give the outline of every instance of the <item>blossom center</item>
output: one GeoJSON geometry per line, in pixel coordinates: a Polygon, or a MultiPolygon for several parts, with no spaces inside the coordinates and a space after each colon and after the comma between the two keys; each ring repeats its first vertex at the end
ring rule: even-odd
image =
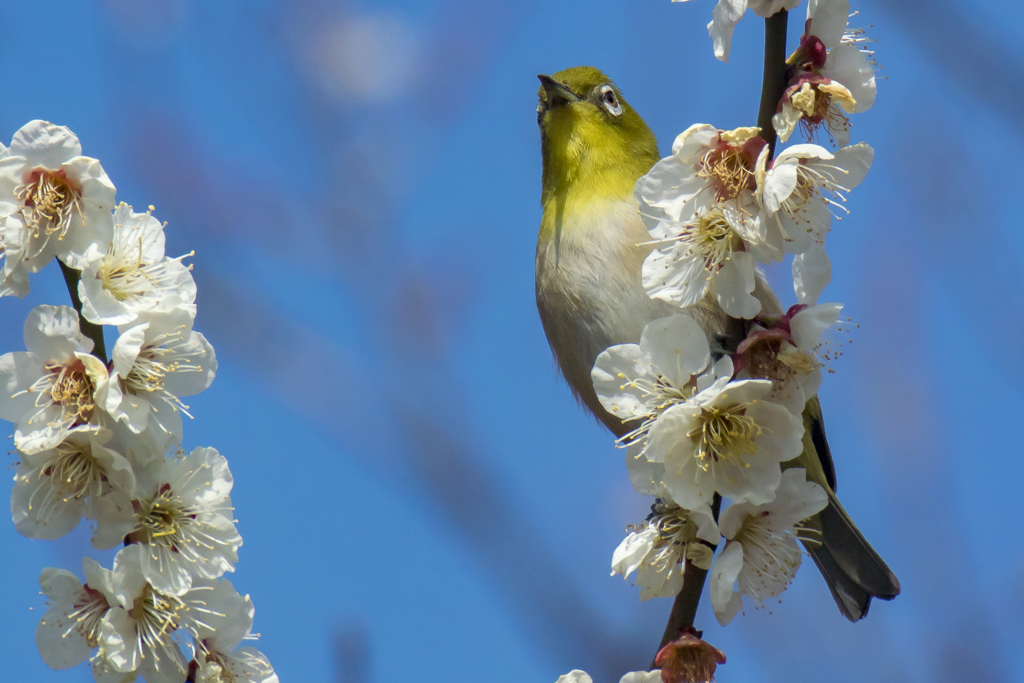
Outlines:
{"type": "Polygon", "coordinates": [[[24,206],[23,213],[27,225],[37,236],[41,233],[48,235],[55,234],[62,240],[68,229],[75,211],[81,208],[81,192],[67,177],[63,170],[36,169],[31,173],[27,182],[15,189],[15,195],[24,206]]]}
{"type": "Polygon", "coordinates": [[[165,348],[150,346],[145,346],[140,351],[132,367],[122,380],[124,388],[130,393],[135,394],[156,392],[163,391],[165,379],[168,373],[177,371],[178,362],[164,364],[160,358],[170,352],[165,348]]]}
{"type": "Polygon", "coordinates": [[[726,220],[721,210],[715,208],[702,214],[698,217],[691,233],[697,250],[704,261],[705,269],[712,272],[717,271],[728,258],[731,253],[742,249],[743,241],[726,220]]]}
{"type": "Polygon", "coordinates": [[[798,374],[809,374],[822,365],[810,354],[794,347],[790,347],[779,352],[777,359],[780,365],[798,374]]]}
{"type": "Polygon", "coordinates": [[[93,395],[94,387],[81,360],[75,359],[74,361],[63,365],[52,363],[45,367],[51,372],[52,383],[49,393],[54,403],[61,406],[66,417],[71,419],[72,424],[86,423],[91,419],[95,406],[93,395]]]}
{"type": "Polygon", "coordinates": [[[147,583],[142,592],[134,601],[128,615],[136,622],[138,643],[143,649],[147,648],[154,653],[155,658],[159,662],[159,651],[167,649],[170,644],[165,641],[165,637],[179,628],[180,614],[185,608],[185,604],[179,597],[158,592],[147,583]]]}
{"type": "Polygon", "coordinates": [[[203,368],[197,358],[206,352],[199,346],[189,344],[190,336],[185,333],[186,327],[180,326],[169,332],[158,336],[147,345],[142,347],[132,367],[121,380],[122,387],[126,392],[138,396],[149,394],[155,394],[169,403],[176,409],[191,417],[188,411],[188,406],[166,388],[165,383],[168,375],[189,372],[201,372],[203,368]]]}
{"type": "MultiPolygon", "coordinates": [[[[639,440],[649,431],[660,415],[673,406],[685,402],[692,393],[692,387],[677,387],[673,384],[663,375],[659,373],[654,381],[644,378],[638,378],[630,381],[620,387],[622,389],[631,386],[641,391],[644,395],[646,413],[641,424],[633,430],[617,440],[619,443],[630,444],[639,440]]],[[[625,374],[619,373],[619,378],[625,378],[625,374]]]]}
{"type": "Polygon", "coordinates": [[[697,426],[690,431],[687,435],[697,447],[697,455],[700,466],[705,472],[716,463],[730,461],[742,467],[749,467],[744,458],[756,452],[756,437],[762,434],[764,430],[745,412],[752,403],[732,403],[709,407],[702,407],[697,426]]]}
{"type": "Polygon", "coordinates": [[[768,526],[770,514],[767,510],[756,516],[748,515],[736,535],[734,540],[743,546],[744,570],[749,569],[754,576],[740,574],[741,589],[753,598],[762,603],[764,598],[778,595],[789,585],[801,563],[802,556],[799,548],[793,541],[797,536],[792,529],[786,529],[782,534],[773,533],[768,526]]]}
{"type": "Polygon", "coordinates": [[[192,522],[192,517],[184,507],[181,500],[173,493],[169,485],[165,484],[160,490],[156,497],[148,501],[143,501],[137,519],[136,534],[140,542],[149,543],[158,538],[169,537],[169,541],[173,544],[180,535],[181,529],[192,522]]]}
{"type": "Polygon", "coordinates": [[[713,187],[718,201],[724,201],[737,198],[743,190],[754,189],[754,175],[747,161],[743,149],[729,145],[725,145],[719,148],[708,151],[701,160],[702,167],[696,176],[708,179],[713,187]]]}
{"type": "Polygon", "coordinates": [[[73,499],[83,499],[91,495],[98,496],[101,492],[102,483],[105,479],[104,469],[92,453],[91,446],[64,441],[55,448],[57,455],[42,471],[42,475],[50,477],[54,490],[66,501],[73,499]]]}

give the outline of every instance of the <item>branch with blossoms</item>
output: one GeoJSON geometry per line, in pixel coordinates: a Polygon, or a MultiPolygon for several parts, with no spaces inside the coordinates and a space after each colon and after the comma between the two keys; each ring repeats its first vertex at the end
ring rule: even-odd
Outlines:
{"type": "Polygon", "coordinates": [[[184,257],[166,257],[164,227],[151,212],[137,213],[126,203],[115,204],[115,188],[97,159],[82,156],[79,139],[67,128],[36,120],[16,131],[9,148],[0,145],[0,295],[26,296],[30,277],[54,260],[59,262],[73,305],[41,305],[30,312],[24,326],[25,350],[0,356],[0,417],[11,422],[18,461],[10,500],[16,531],[32,539],[56,540],[75,528],[83,517],[92,523],[92,546],[98,550],[118,549],[109,568],[83,557],[81,578],[63,568],[45,568],[38,581],[50,604],[35,633],[42,660],[53,669],[68,669],[89,659],[96,682],[121,683],[142,679],[154,683],[276,683],[278,679],[265,655],[241,642],[252,639],[254,608],[249,596],[241,596],[223,574],[234,571],[242,540],[235,527],[230,494],[234,482],[226,458],[211,447],[182,451],[183,415],[192,417],[182,399],[208,389],[218,369],[213,347],[194,329],[196,286],[184,257]],[[107,361],[103,326],[115,326],[118,334],[107,361]]]}
{"type": "MultiPolygon", "coordinates": [[[[786,18],[801,0],[718,0],[708,26],[717,59],[728,62],[734,27],[748,8],[766,20],[764,77],[758,126],[726,130],[695,123],[676,138],[671,153],[637,181],[634,194],[651,239],[641,278],[648,296],[679,306],[680,313],[648,323],[636,343],[616,345],[600,353],[591,376],[602,406],[629,429],[617,442],[625,451],[629,479],[638,493],[655,498],[648,517],[632,527],[611,558],[613,574],[636,578],[641,600],[674,597],[673,609],[651,671],[626,674],[621,683],[660,680],[669,683],[711,680],[726,655],[702,640],[694,622],[707,574],[712,611],[723,627],[744,610],[744,598],[757,610],[789,587],[806,554],[818,565],[842,614],[854,622],[864,617],[872,598],[891,599],[899,593],[899,581],[859,533],[835,497],[835,475],[824,432],[817,395],[825,368],[841,354],[829,340],[845,330],[840,322],[841,303],[817,303],[832,274],[824,245],[834,219],[843,220],[848,193],[863,181],[873,161],[873,149],[865,143],[849,144],[849,115],[869,110],[875,99],[875,64],[863,30],[848,27],[849,0],[809,0],[805,28],[794,51],[786,58],[786,18]],[[794,304],[784,309],[758,268],[792,258],[794,304]],[[724,334],[710,336],[691,313],[716,306],[728,316],[724,334]],[[807,140],[776,152],[776,143],[787,143],[799,131],[807,140]],[[835,149],[812,143],[817,138],[835,149]]],[[[560,683],[591,683],[586,673],[575,671],[559,679],[560,683]]]]}

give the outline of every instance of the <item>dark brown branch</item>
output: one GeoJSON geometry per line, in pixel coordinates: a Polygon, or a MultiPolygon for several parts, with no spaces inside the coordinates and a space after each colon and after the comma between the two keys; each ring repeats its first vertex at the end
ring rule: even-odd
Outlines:
{"type": "Polygon", "coordinates": [[[73,306],[79,316],[79,323],[80,331],[94,342],[92,353],[105,364],[108,362],[106,352],[102,326],[87,321],[82,315],[82,305],[78,291],[78,284],[80,280],[80,272],[68,266],[58,259],[59,264],[71,298],[73,306]]]}
{"type": "Polygon", "coordinates": [[[760,135],[769,145],[769,159],[773,158],[777,136],[772,121],[787,84],[786,45],[788,13],[785,9],[765,19],[765,42],[763,79],[760,105],[757,124],[761,131],[760,135]]]}
{"type": "MultiPolygon", "coordinates": [[[[696,613],[708,571],[697,567],[687,558],[684,565],[684,576],[682,589],[675,599],[658,651],[670,642],[678,639],[686,627],[693,627],[696,613]]],[[[721,504],[721,496],[715,492],[712,504],[712,513],[717,521],[721,504]]],[[[657,668],[652,662],[651,669],[657,668]]],[[[711,546],[713,551],[716,546],[711,546]]]]}

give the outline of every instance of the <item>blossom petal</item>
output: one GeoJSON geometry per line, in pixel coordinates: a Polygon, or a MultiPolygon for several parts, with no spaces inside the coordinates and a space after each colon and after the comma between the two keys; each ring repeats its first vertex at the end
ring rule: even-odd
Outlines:
{"type": "Polygon", "coordinates": [[[812,20],[808,30],[810,34],[818,37],[824,44],[826,48],[835,48],[840,45],[843,34],[846,29],[850,12],[849,0],[809,0],[807,14],[807,18],[812,20]]]}
{"type": "Polygon", "coordinates": [[[738,318],[751,319],[761,311],[761,302],[751,294],[755,287],[755,269],[753,256],[745,252],[734,252],[717,273],[713,283],[717,300],[722,308],[728,315],[738,318]]]}
{"type": "Polygon", "coordinates": [[[813,306],[831,279],[832,274],[830,261],[822,245],[815,244],[806,251],[795,256],[792,265],[792,274],[795,293],[799,302],[813,306]]]}
{"type": "Polygon", "coordinates": [[[875,100],[877,91],[875,70],[868,61],[867,57],[852,44],[842,44],[829,52],[827,60],[822,70],[823,75],[845,86],[849,91],[856,103],[852,113],[861,113],[871,108],[875,100]]]}
{"type": "Polygon", "coordinates": [[[718,525],[715,521],[709,504],[705,504],[696,507],[688,511],[689,517],[697,526],[697,537],[714,545],[717,545],[721,539],[721,536],[718,525]]]}
{"type": "Polygon", "coordinates": [[[630,672],[626,674],[621,678],[619,683],[658,683],[662,680],[660,668],[652,671],[644,671],[630,672]]]}
{"type": "Polygon", "coordinates": [[[673,156],[679,160],[687,167],[691,167],[699,162],[707,150],[714,147],[718,143],[719,133],[717,128],[709,124],[699,123],[692,125],[678,135],[674,141],[672,150],[673,156]]]}
{"type": "Polygon", "coordinates": [[[713,20],[708,24],[708,31],[713,40],[714,54],[719,61],[728,62],[731,50],[731,41],[735,26],[743,16],[747,4],[746,0],[720,0],[712,11],[713,20]]]}
{"type": "Polygon", "coordinates": [[[822,335],[825,330],[836,325],[843,305],[838,303],[829,303],[809,307],[798,312],[791,320],[791,335],[796,346],[801,350],[808,351],[818,345],[822,335]]]}
{"type": "Polygon", "coordinates": [[[705,370],[711,360],[710,351],[705,333],[698,323],[690,315],[679,314],[653,321],[645,326],[640,341],[640,348],[648,354],[655,367],[677,388],[682,388],[690,381],[691,377],[705,370]]]}
{"type": "Polygon", "coordinates": [[[652,528],[648,528],[639,533],[629,533],[614,551],[611,566],[613,574],[621,574],[625,580],[637,569],[651,550],[659,535],[659,530],[652,528]]]}
{"type": "Polygon", "coordinates": [[[41,167],[53,170],[60,169],[62,164],[72,158],[81,155],[81,145],[77,136],[64,126],[58,126],[43,120],[33,120],[26,124],[14,134],[10,148],[10,155],[26,157],[34,167],[41,167]]]}
{"type": "Polygon", "coordinates": [[[62,498],[50,476],[45,476],[39,468],[26,473],[20,466],[11,497],[11,511],[16,530],[23,536],[45,540],[53,540],[63,537],[77,526],[82,516],[83,501],[76,498],[62,498]]]}
{"type": "Polygon", "coordinates": [[[89,657],[93,649],[75,627],[76,620],[65,613],[68,605],[54,605],[44,615],[36,629],[35,640],[43,661],[50,667],[56,670],[63,670],[76,666],[89,657]]]}
{"type": "Polygon", "coordinates": [[[76,311],[68,306],[41,305],[31,310],[26,319],[24,330],[24,337],[26,349],[37,354],[44,359],[62,361],[69,358],[75,351],[89,353],[93,347],[93,341],[80,332],[79,317],[76,311]]]}
{"type": "Polygon", "coordinates": [[[717,619],[722,626],[727,625],[741,609],[742,601],[740,593],[733,588],[743,566],[743,556],[742,547],[738,542],[726,543],[725,549],[721,552],[712,565],[709,591],[713,609],[717,619]]]}
{"type": "Polygon", "coordinates": [[[593,384],[599,399],[606,410],[625,421],[646,414],[644,403],[644,392],[631,383],[631,381],[648,375],[649,358],[641,350],[637,344],[622,344],[608,348],[599,355],[591,374],[593,384]]]}
{"type": "Polygon", "coordinates": [[[121,333],[114,345],[111,355],[113,364],[113,371],[118,373],[122,377],[127,376],[136,360],[143,345],[149,323],[133,327],[121,333]]]}
{"type": "Polygon", "coordinates": [[[849,190],[858,186],[864,179],[872,164],[874,151],[870,145],[862,142],[842,148],[836,151],[832,163],[845,171],[845,176],[841,178],[840,184],[849,190]]]}
{"type": "Polygon", "coordinates": [[[664,464],[649,461],[642,453],[642,446],[638,443],[627,448],[625,458],[629,479],[635,490],[642,495],[648,495],[658,497],[664,497],[668,495],[663,483],[664,471],[664,464]]]}
{"type": "Polygon", "coordinates": [[[784,157],[780,155],[771,169],[765,175],[763,185],[759,188],[764,207],[772,213],[778,212],[782,204],[792,193],[796,186],[797,180],[797,168],[799,161],[796,157],[784,157]]]}
{"type": "Polygon", "coordinates": [[[24,391],[43,375],[44,371],[42,361],[36,354],[25,352],[11,352],[0,356],[0,418],[17,424],[30,411],[34,412],[35,396],[31,393],[24,391]]]}
{"type": "Polygon", "coordinates": [[[698,255],[679,254],[675,244],[672,248],[654,250],[646,257],[641,270],[642,284],[650,297],[683,307],[695,305],[704,297],[713,276],[705,267],[703,259],[698,255]]]}

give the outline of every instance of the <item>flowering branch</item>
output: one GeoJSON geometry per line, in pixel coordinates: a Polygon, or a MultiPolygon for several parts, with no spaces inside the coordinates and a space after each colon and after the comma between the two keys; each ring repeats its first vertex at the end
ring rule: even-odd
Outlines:
{"type": "Polygon", "coordinates": [[[81,155],[80,141],[69,129],[36,119],[15,133],[10,149],[0,144],[0,296],[28,294],[29,276],[57,257],[74,307],[41,305],[31,311],[25,324],[25,351],[0,355],[0,418],[15,424],[13,439],[18,459],[10,510],[16,531],[31,539],[56,540],[74,529],[84,516],[93,522],[92,546],[100,550],[118,548],[111,570],[87,557],[82,562],[84,580],[64,569],[47,567],[39,577],[49,607],[37,626],[36,641],[44,663],[57,671],[90,661],[96,682],[144,680],[148,683],[278,683],[278,678],[265,655],[241,642],[252,639],[254,607],[223,575],[234,570],[242,540],[236,529],[230,495],[234,483],[226,458],[211,447],[182,450],[183,416],[192,417],[182,398],[205,391],[216,376],[216,353],[204,336],[194,329],[196,289],[189,265],[164,253],[164,226],[149,212],[137,213],[124,201],[115,205],[115,188],[97,160],[81,155]],[[117,339],[108,364],[103,325],[117,326],[117,339]]]}
{"type": "Polygon", "coordinates": [[[78,287],[81,277],[80,271],[70,267],[58,259],[58,262],[70,295],[74,309],[79,315],[79,324],[81,333],[93,341],[94,345],[91,353],[106,365],[107,361],[106,352],[102,326],[91,322],[82,316],[82,303],[78,291],[78,287]]]}
{"type": "Polygon", "coordinates": [[[761,97],[757,124],[760,129],[760,136],[767,142],[769,150],[769,159],[773,158],[777,136],[772,121],[787,84],[786,47],[788,12],[784,9],[765,19],[765,32],[764,65],[761,97]]]}

